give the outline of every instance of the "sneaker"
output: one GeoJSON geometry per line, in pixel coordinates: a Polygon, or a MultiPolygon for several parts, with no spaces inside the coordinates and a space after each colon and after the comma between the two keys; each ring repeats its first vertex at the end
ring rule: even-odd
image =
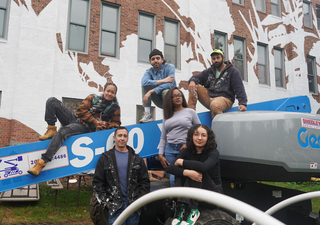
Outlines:
{"type": "Polygon", "coordinates": [[[176,207],[175,213],[172,221],[171,225],[180,225],[184,216],[185,212],[185,206],[184,204],[180,204],[178,203],[176,207]]]}
{"type": "Polygon", "coordinates": [[[145,123],[154,121],[150,113],[145,112],[143,115],[142,119],[138,122],[142,123],[145,123]]]}
{"type": "Polygon", "coordinates": [[[200,215],[200,213],[198,209],[191,209],[190,213],[186,220],[183,220],[181,223],[181,225],[194,225],[199,217],[200,215]]]}

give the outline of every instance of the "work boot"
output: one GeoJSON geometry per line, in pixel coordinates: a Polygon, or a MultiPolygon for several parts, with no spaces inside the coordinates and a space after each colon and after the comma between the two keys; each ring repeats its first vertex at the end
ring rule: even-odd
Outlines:
{"type": "Polygon", "coordinates": [[[38,159],[36,163],[32,168],[27,171],[30,174],[37,177],[45,166],[46,166],[46,164],[43,159],[38,159]]]}
{"type": "Polygon", "coordinates": [[[56,126],[48,125],[47,130],[45,134],[39,137],[39,140],[42,141],[50,139],[57,133],[57,128],[56,126]]]}

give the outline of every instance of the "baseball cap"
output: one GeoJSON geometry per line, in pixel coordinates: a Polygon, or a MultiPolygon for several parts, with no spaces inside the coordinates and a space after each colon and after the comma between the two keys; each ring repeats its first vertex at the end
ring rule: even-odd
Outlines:
{"type": "Polygon", "coordinates": [[[210,56],[212,56],[214,54],[222,54],[220,55],[224,56],[223,51],[219,49],[215,49],[211,52],[210,56]]]}

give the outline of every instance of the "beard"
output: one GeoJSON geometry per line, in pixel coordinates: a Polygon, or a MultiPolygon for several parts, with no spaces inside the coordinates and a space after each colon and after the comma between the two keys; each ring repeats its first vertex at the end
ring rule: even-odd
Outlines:
{"type": "Polygon", "coordinates": [[[218,63],[219,62],[215,63],[214,62],[214,67],[217,69],[221,67],[224,62],[223,63],[223,59],[222,61],[218,63]]]}

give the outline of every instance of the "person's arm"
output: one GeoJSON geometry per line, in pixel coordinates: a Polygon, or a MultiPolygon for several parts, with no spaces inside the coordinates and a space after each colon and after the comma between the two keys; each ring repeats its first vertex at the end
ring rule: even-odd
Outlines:
{"type": "Polygon", "coordinates": [[[234,69],[231,79],[231,87],[236,96],[237,99],[239,103],[239,105],[238,109],[241,111],[246,111],[247,101],[247,97],[243,83],[240,72],[238,70],[234,69]]]}
{"type": "Polygon", "coordinates": [[[89,124],[91,124],[95,126],[95,127],[99,127],[100,125],[100,121],[99,121],[93,117],[93,116],[90,112],[89,113],[93,98],[93,95],[89,95],[82,101],[81,105],[77,108],[76,112],[79,118],[83,121],[89,124]]]}
{"type": "Polygon", "coordinates": [[[200,120],[199,119],[198,115],[195,110],[191,109],[189,110],[191,110],[192,120],[192,124],[194,125],[201,124],[200,120]]]}
{"type": "Polygon", "coordinates": [[[163,90],[172,88],[172,87],[176,86],[175,79],[175,66],[171,64],[164,64],[166,65],[165,68],[164,75],[163,79],[160,79],[156,82],[160,83],[153,89],[156,94],[160,94],[163,90]]]}
{"type": "Polygon", "coordinates": [[[211,171],[218,162],[219,160],[219,151],[215,149],[216,150],[209,150],[208,155],[207,161],[201,162],[193,160],[183,160],[182,167],[183,165],[183,168],[197,171],[202,173],[211,171]]]}
{"type": "Polygon", "coordinates": [[[205,70],[204,70],[198,74],[191,77],[188,82],[189,86],[188,87],[189,92],[193,93],[196,89],[196,85],[201,84],[199,85],[204,85],[208,78],[210,68],[209,68],[205,70]]]}
{"type": "Polygon", "coordinates": [[[105,122],[104,130],[105,129],[111,129],[119,127],[121,124],[121,113],[120,106],[114,113],[111,118],[111,121],[109,122],[105,122]]]}
{"type": "Polygon", "coordinates": [[[166,121],[164,118],[162,125],[162,131],[160,139],[159,148],[159,152],[158,154],[160,162],[164,169],[167,169],[169,163],[168,163],[167,159],[163,156],[165,147],[166,145],[166,140],[167,142],[166,138],[167,134],[165,127],[165,123],[166,121]]]}
{"type": "Polygon", "coordinates": [[[139,197],[140,197],[150,192],[150,182],[147,168],[146,167],[144,160],[139,156],[140,158],[140,165],[141,167],[139,176],[138,181],[139,193],[139,197]]]}
{"type": "Polygon", "coordinates": [[[104,165],[103,160],[104,162],[104,156],[101,156],[98,161],[97,166],[96,164],[95,174],[94,174],[92,182],[93,190],[96,195],[96,196],[103,205],[106,206],[107,202],[108,202],[107,197],[106,191],[107,181],[105,177],[104,170],[104,165]]]}
{"type": "Polygon", "coordinates": [[[183,174],[184,168],[180,166],[178,166],[174,163],[179,159],[185,159],[187,157],[187,153],[188,149],[183,149],[183,150],[179,152],[178,156],[176,158],[168,167],[167,172],[174,175],[179,176],[183,176],[183,174]]]}

